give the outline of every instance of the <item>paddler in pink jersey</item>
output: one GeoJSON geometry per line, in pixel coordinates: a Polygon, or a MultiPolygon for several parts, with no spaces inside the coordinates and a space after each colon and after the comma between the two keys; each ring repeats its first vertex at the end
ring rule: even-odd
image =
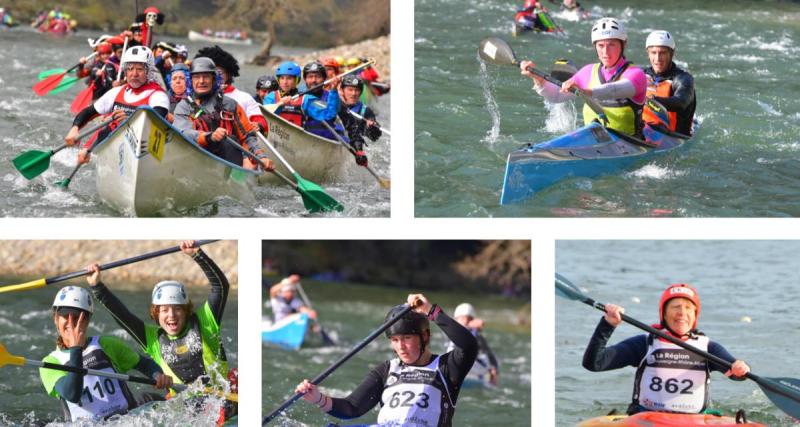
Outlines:
{"type": "MultiPolygon", "coordinates": [[[[627,42],[627,33],[622,23],[613,18],[602,18],[593,25],[591,38],[600,62],[584,66],[574,76],[563,83],[561,88],[527,71],[528,67],[536,65],[531,61],[523,61],[519,64],[523,74],[534,79],[534,90],[552,103],[559,103],[574,99],[574,95],[568,91],[574,87],[579,88],[589,96],[595,98],[604,108],[608,127],[626,134],[642,138],[642,110],[646,99],[647,79],[644,71],[625,59],[624,52],[627,42]]],[[[585,104],[583,110],[584,121],[587,126],[599,116],[585,104]]]]}

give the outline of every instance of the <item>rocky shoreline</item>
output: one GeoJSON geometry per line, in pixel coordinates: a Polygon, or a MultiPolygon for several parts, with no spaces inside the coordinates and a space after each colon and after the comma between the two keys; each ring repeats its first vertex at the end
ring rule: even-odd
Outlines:
{"type": "MultiPolygon", "coordinates": [[[[179,245],[180,241],[159,240],[155,241],[134,240],[122,241],[101,240],[33,241],[15,241],[5,240],[0,242],[0,276],[7,278],[17,278],[20,282],[63,274],[79,270],[93,262],[103,264],[179,245]]],[[[109,283],[113,283],[115,288],[133,290],[150,289],[156,282],[169,279],[178,280],[190,287],[206,287],[207,283],[203,271],[187,256],[179,252],[120,267],[103,272],[103,280],[109,283]]],[[[238,254],[236,241],[222,241],[202,246],[203,250],[214,260],[226,275],[233,289],[238,288],[238,254]]],[[[63,283],[86,284],[82,277],[63,283]]]]}
{"type": "Polygon", "coordinates": [[[271,57],[267,65],[268,69],[273,69],[277,64],[283,61],[288,60],[294,61],[302,66],[311,61],[326,57],[333,57],[340,56],[345,58],[358,57],[374,58],[376,61],[374,68],[378,71],[381,81],[388,82],[391,76],[391,40],[390,35],[366,40],[353,44],[342,45],[332,48],[313,52],[299,56],[285,57],[271,57]]]}

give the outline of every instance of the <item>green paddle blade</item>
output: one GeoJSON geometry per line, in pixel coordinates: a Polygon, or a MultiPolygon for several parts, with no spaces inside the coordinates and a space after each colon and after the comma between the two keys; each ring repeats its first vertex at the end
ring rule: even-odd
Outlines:
{"type": "Polygon", "coordinates": [[[54,153],[54,151],[44,152],[35,150],[31,150],[21,154],[12,160],[14,167],[28,180],[32,179],[39,175],[49,168],[50,158],[54,153]]]}
{"type": "Polygon", "coordinates": [[[54,89],[49,92],[48,91],[48,95],[57,94],[62,92],[72,87],[76,82],[80,80],[78,77],[73,76],[69,76],[64,78],[60,84],[54,89]]]}
{"type": "Polygon", "coordinates": [[[63,68],[55,68],[53,69],[43,71],[38,74],[38,80],[42,80],[52,75],[63,73],[67,70],[63,68]]]}
{"type": "Polygon", "coordinates": [[[339,211],[343,211],[344,206],[330,196],[318,185],[301,177],[297,172],[293,174],[297,183],[296,189],[302,197],[305,206],[308,211],[313,213],[318,212],[339,211]]]}

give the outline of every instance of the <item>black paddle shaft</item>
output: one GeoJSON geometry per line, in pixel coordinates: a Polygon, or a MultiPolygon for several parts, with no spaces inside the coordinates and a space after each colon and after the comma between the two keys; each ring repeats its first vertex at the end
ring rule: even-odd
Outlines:
{"type": "MultiPolygon", "coordinates": [[[[50,369],[70,372],[85,375],[89,375],[89,370],[85,368],[71,366],[51,363],[49,362],[41,362],[41,367],[46,369],[50,369]]],[[[150,378],[134,376],[125,375],[123,376],[128,377],[123,380],[125,381],[151,385],[155,386],[157,384],[156,380],[150,378]]]]}
{"type": "MultiPolygon", "coordinates": [[[[317,385],[321,382],[348,360],[395,323],[414,308],[410,306],[406,306],[402,311],[387,321],[365,338],[349,352],[331,365],[324,371],[310,381],[312,384],[317,385]]],[[[297,393],[285,401],[281,406],[274,410],[263,418],[262,425],[266,425],[275,418],[283,411],[303,396],[301,393],[297,393]]]]}
{"type": "MultiPolygon", "coordinates": [[[[180,246],[173,247],[128,258],[100,265],[100,270],[107,270],[130,264],[180,251],[180,246]]],[[[91,274],[86,269],[51,277],[44,279],[47,285],[91,274]]],[[[218,241],[219,240],[198,240],[195,245],[200,246],[218,241]]]]}

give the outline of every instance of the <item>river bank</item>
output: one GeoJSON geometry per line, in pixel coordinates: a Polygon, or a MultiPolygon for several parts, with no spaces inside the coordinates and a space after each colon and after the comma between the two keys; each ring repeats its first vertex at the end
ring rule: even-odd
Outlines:
{"type": "MultiPolygon", "coordinates": [[[[93,262],[101,264],[179,245],[179,241],[158,240],[154,241],[135,240],[125,241],[88,240],[48,241],[13,241],[7,240],[0,242],[0,276],[19,279],[23,281],[62,274],[79,270],[93,262]]],[[[103,280],[115,284],[115,288],[133,290],[150,289],[154,282],[170,278],[181,282],[190,287],[208,287],[202,270],[188,257],[179,252],[102,272],[103,280]]],[[[238,262],[237,241],[223,241],[203,246],[203,250],[214,260],[226,275],[233,289],[238,288],[238,262]]],[[[75,279],[81,283],[86,283],[81,279],[75,279]]]]}
{"type": "Polygon", "coordinates": [[[272,68],[280,62],[290,60],[302,65],[312,61],[327,57],[335,57],[340,56],[346,59],[354,57],[361,58],[370,58],[375,59],[376,63],[374,67],[378,72],[382,81],[386,82],[390,80],[391,74],[391,40],[390,35],[364,40],[357,43],[340,45],[330,49],[320,50],[305,54],[296,56],[280,57],[271,57],[266,66],[272,68]]]}

